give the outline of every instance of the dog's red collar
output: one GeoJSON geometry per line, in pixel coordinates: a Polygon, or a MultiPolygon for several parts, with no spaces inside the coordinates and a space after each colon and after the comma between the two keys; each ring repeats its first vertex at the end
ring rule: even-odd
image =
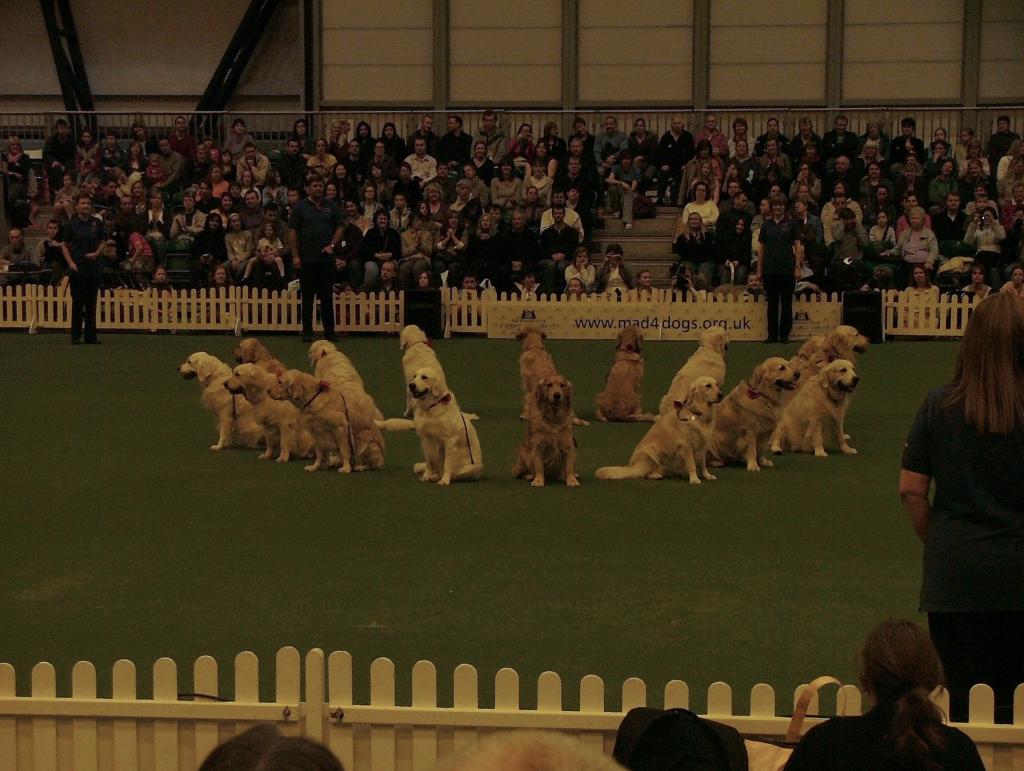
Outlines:
{"type": "Polygon", "coordinates": [[[452,399],[452,396],[449,392],[432,404],[427,408],[428,410],[440,404],[446,405],[450,403],[452,399]]]}

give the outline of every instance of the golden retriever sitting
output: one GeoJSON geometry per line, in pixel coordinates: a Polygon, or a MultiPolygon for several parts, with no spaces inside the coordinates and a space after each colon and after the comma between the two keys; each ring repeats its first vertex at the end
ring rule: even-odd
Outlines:
{"type": "Polygon", "coordinates": [[[719,386],[723,385],[726,374],[726,356],[728,349],[728,338],[725,331],[717,327],[712,329],[702,331],[698,336],[698,347],[676,374],[668,390],[659,404],[659,413],[671,412],[675,401],[685,399],[691,382],[698,377],[706,375],[713,377],[719,386]]]}
{"type": "Polygon", "coordinates": [[[276,375],[281,374],[285,369],[282,363],[270,353],[268,349],[256,338],[246,338],[239,342],[233,353],[235,359],[239,364],[246,363],[255,364],[270,373],[276,375]]]}
{"type": "Polygon", "coordinates": [[[277,377],[251,363],[236,366],[231,376],[224,382],[224,387],[233,394],[243,394],[252,405],[255,419],[261,428],[267,449],[258,457],[265,460],[271,458],[278,451],[277,462],[287,462],[292,454],[305,458],[313,458],[315,442],[299,410],[289,401],[271,398],[269,390],[277,384],[277,377]]]}
{"type": "Polygon", "coordinates": [[[413,470],[424,482],[435,482],[440,485],[448,485],[453,481],[478,480],[483,472],[482,450],[472,420],[462,412],[455,397],[448,388],[443,372],[430,366],[416,371],[407,386],[414,400],[413,424],[420,438],[425,461],[415,464],[413,470]]]}
{"type": "MultiPolygon", "coordinates": [[[[808,382],[830,362],[829,356],[823,347],[803,353],[798,353],[789,361],[790,365],[799,375],[798,389],[808,382]]],[[[820,341],[824,342],[824,336],[819,336],[820,341]]]]}
{"type": "Polygon", "coordinates": [[[812,452],[818,457],[828,457],[824,444],[827,439],[833,439],[841,452],[845,454],[856,454],[857,450],[849,446],[844,429],[844,419],[853,393],[860,379],[850,361],[838,359],[823,368],[810,382],[805,384],[784,409],[781,421],[772,438],[772,451],[778,453],[789,451],[808,453],[812,452]]]}
{"type": "Polygon", "coordinates": [[[824,336],[820,335],[809,338],[801,347],[797,353],[797,357],[809,358],[815,351],[823,351],[828,358],[829,362],[839,359],[844,359],[856,364],[858,355],[866,352],[870,343],[867,337],[861,335],[855,327],[848,325],[840,325],[824,336]]]}
{"type": "Polygon", "coordinates": [[[536,387],[534,396],[527,408],[527,429],[525,438],[519,447],[513,473],[515,477],[529,479],[534,487],[544,486],[547,476],[562,480],[570,487],[576,487],[580,484],[576,471],[576,448],[573,432],[573,413],[571,405],[572,384],[563,377],[558,376],[541,380],[536,387]]]}
{"type": "Polygon", "coordinates": [[[209,449],[217,451],[233,446],[252,448],[263,447],[262,432],[254,417],[252,405],[243,398],[229,393],[224,387],[224,383],[232,374],[230,367],[219,359],[205,352],[194,352],[179,367],[179,373],[186,379],[197,379],[201,389],[201,404],[217,418],[218,441],[209,449]]]}
{"type": "Polygon", "coordinates": [[[523,326],[516,335],[516,339],[521,345],[521,352],[519,362],[522,388],[524,400],[523,416],[524,415],[538,383],[547,378],[553,377],[558,374],[553,360],[549,352],[545,348],[546,333],[533,327],[523,326]]]}
{"type": "Polygon", "coordinates": [[[673,403],[671,411],[659,415],[656,421],[634,450],[628,466],[599,468],[596,474],[598,479],[614,480],[623,479],[660,479],[666,476],[687,474],[690,484],[698,484],[703,480],[715,480],[706,465],[707,455],[715,424],[715,405],[722,400],[722,390],[713,377],[704,375],[692,381],[684,398],[673,403]]]}
{"type": "Polygon", "coordinates": [[[596,396],[596,416],[599,420],[620,422],[653,420],[655,416],[643,413],[641,392],[640,388],[644,373],[644,361],[642,355],[643,336],[638,328],[630,326],[618,332],[616,350],[611,369],[607,375],[605,389],[596,396]]]}
{"type": "Polygon", "coordinates": [[[339,473],[381,468],[384,463],[384,441],[379,429],[374,423],[371,404],[365,392],[360,389],[336,385],[293,368],[279,376],[277,384],[269,390],[270,397],[281,399],[287,399],[304,414],[315,441],[315,463],[306,467],[306,471],[316,471],[329,463],[330,456],[336,451],[340,458],[339,473]]]}
{"type": "Polygon", "coordinates": [[[318,340],[311,344],[309,351],[309,361],[314,370],[315,377],[327,381],[333,385],[341,386],[349,390],[363,394],[372,404],[373,415],[374,419],[383,419],[383,415],[377,407],[372,397],[366,392],[363,379],[349,358],[330,341],[318,340]]]}
{"type": "Polygon", "coordinates": [[[766,455],[773,434],[782,416],[785,393],[794,389],[799,376],[782,357],[771,357],[756,367],[751,376],[733,389],[716,411],[716,422],[712,445],[712,453],[718,464],[745,462],[748,471],[759,471],[761,467],[769,467],[773,465],[766,455]]]}
{"type": "MultiPolygon", "coordinates": [[[[433,367],[442,372],[444,371],[426,335],[417,325],[406,325],[400,333],[400,348],[403,352],[402,360],[403,382],[408,383],[417,370],[426,367],[433,367]]],[[[413,410],[413,399],[406,388],[406,406],[405,417],[411,417],[413,410]]]]}

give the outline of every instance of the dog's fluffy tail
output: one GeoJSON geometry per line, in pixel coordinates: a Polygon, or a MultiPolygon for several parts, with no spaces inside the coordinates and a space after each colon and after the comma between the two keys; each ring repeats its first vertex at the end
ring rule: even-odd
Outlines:
{"type": "Polygon", "coordinates": [[[645,470],[640,466],[630,465],[632,466],[612,466],[599,468],[595,475],[597,479],[608,480],[641,479],[645,477],[645,470]]]}
{"type": "Polygon", "coordinates": [[[476,421],[480,419],[478,414],[474,413],[463,412],[463,417],[467,420],[472,421],[476,421]]]}
{"type": "Polygon", "coordinates": [[[413,421],[405,418],[393,418],[384,420],[375,420],[374,423],[379,429],[390,432],[401,431],[408,431],[415,430],[415,425],[413,421]]]}

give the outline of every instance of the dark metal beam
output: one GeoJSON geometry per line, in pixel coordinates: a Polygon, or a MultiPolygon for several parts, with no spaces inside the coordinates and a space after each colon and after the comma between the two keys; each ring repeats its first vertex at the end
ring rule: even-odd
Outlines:
{"type": "Polygon", "coordinates": [[[94,104],[78,39],[69,0],[40,0],[41,8],[46,30],[66,109],[70,111],[94,111],[94,104]]]}
{"type": "Polygon", "coordinates": [[[230,100],[265,29],[269,24],[280,0],[251,0],[250,4],[238,26],[226,50],[197,107],[197,111],[223,111],[230,100]]]}

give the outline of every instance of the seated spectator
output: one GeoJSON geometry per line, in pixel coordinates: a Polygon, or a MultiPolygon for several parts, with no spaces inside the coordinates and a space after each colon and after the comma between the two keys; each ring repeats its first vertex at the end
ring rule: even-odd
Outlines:
{"type": "Polygon", "coordinates": [[[1012,294],[1018,297],[1024,297],[1024,266],[1017,264],[1011,268],[1010,279],[1001,287],[1000,291],[1012,294]]]}
{"type": "Polygon", "coordinates": [[[777,141],[779,147],[786,147],[790,141],[780,132],[780,125],[778,119],[774,117],[769,117],[766,122],[765,127],[765,132],[758,137],[754,146],[754,155],[758,157],[765,154],[767,149],[767,140],[772,139],[777,141]]]}
{"type": "Polygon", "coordinates": [[[141,176],[145,173],[148,162],[148,155],[145,150],[143,142],[133,141],[128,146],[127,154],[122,166],[127,176],[131,176],[133,173],[137,173],[141,176]]]}
{"type": "Polygon", "coordinates": [[[613,115],[607,115],[604,120],[604,131],[595,137],[593,155],[599,176],[603,178],[609,174],[622,152],[628,150],[628,138],[626,134],[618,129],[617,120],[613,115]]]}
{"type": "Polygon", "coordinates": [[[351,142],[355,141],[357,153],[361,162],[365,164],[373,154],[373,149],[375,141],[372,135],[372,131],[369,123],[364,120],[358,122],[356,126],[355,135],[350,141],[348,146],[351,147],[351,142]]]}
{"type": "Polygon", "coordinates": [[[63,177],[67,173],[74,173],[75,165],[76,145],[67,120],[60,117],[55,124],[55,132],[45,141],[43,149],[43,166],[48,177],[50,191],[52,195],[61,187],[63,177]]]}
{"type": "Polygon", "coordinates": [[[411,223],[412,213],[404,194],[400,193],[394,196],[393,205],[389,213],[389,225],[401,234],[409,228],[411,223]]]}
{"type": "Polygon", "coordinates": [[[923,178],[921,166],[916,159],[908,159],[895,183],[896,194],[899,199],[912,191],[919,201],[925,201],[927,196],[927,186],[923,178]]]}
{"type": "Polygon", "coordinates": [[[427,208],[427,212],[430,217],[439,227],[443,226],[447,217],[448,208],[444,201],[442,189],[437,184],[427,186],[424,190],[424,202],[427,208]]]}
{"type": "MultiPolygon", "coordinates": [[[[547,156],[550,161],[557,163],[567,156],[568,150],[566,141],[559,136],[559,126],[558,122],[552,120],[545,123],[542,130],[542,135],[537,144],[538,148],[542,146],[546,148],[547,156]]],[[[553,177],[555,173],[549,170],[548,174],[553,177]]]]}
{"type": "Polygon", "coordinates": [[[865,279],[864,250],[869,244],[869,238],[861,223],[857,222],[854,212],[847,206],[837,212],[838,221],[833,223],[833,249],[830,270],[831,283],[841,291],[853,290],[859,288],[865,279]]]}
{"type": "MultiPolygon", "coordinates": [[[[299,140],[293,137],[288,139],[286,143],[285,152],[276,160],[275,165],[282,182],[286,188],[295,189],[301,188],[309,169],[309,158],[317,154],[317,139],[311,142],[310,151],[308,155],[303,154],[303,147],[299,140]]],[[[336,158],[332,163],[329,159],[334,157],[328,155],[326,141],[318,140],[324,144],[320,147],[321,159],[317,165],[316,172],[325,175],[336,165],[336,158]]]]}
{"type": "Polygon", "coordinates": [[[871,261],[884,256],[888,256],[895,245],[897,239],[894,228],[890,224],[889,216],[884,212],[880,212],[875,223],[868,232],[869,244],[865,251],[865,259],[871,261]]]}
{"type": "Polygon", "coordinates": [[[890,174],[895,176],[901,173],[903,165],[911,154],[918,159],[923,159],[925,155],[923,141],[915,135],[916,129],[916,120],[911,117],[905,117],[900,121],[901,136],[893,140],[889,145],[887,161],[890,174]]]}
{"type": "MultiPolygon", "coordinates": [[[[398,259],[402,254],[402,246],[400,234],[389,226],[389,214],[382,207],[374,215],[374,226],[365,232],[362,242],[359,259],[363,280],[356,282],[357,286],[365,286],[373,284],[377,278],[380,271],[380,267],[385,261],[398,259]]],[[[358,270],[352,275],[358,279],[358,270]]]]}
{"type": "Polygon", "coordinates": [[[898,236],[897,242],[892,252],[894,256],[901,258],[908,272],[913,266],[921,266],[928,274],[933,271],[939,255],[938,242],[933,231],[926,226],[926,213],[921,207],[914,207],[909,213],[909,227],[898,236]]]}
{"type": "Polygon", "coordinates": [[[5,204],[11,224],[18,227],[27,227],[31,225],[33,205],[30,200],[30,185],[35,181],[29,157],[24,151],[22,143],[18,137],[12,135],[9,139],[6,160],[6,194],[5,204]]]}
{"type": "Polygon", "coordinates": [[[256,247],[254,256],[249,260],[242,277],[243,283],[273,290],[282,288],[286,281],[286,268],[282,257],[283,245],[281,240],[275,230],[273,223],[267,222],[262,227],[256,247]]]}
{"type": "Polygon", "coordinates": [[[539,266],[542,272],[542,283],[545,294],[561,294],[564,289],[565,272],[570,256],[574,255],[580,241],[579,232],[565,222],[566,210],[564,204],[555,203],[552,208],[552,225],[541,232],[539,243],[540,261],[539,266]]]}
{"type": "Polygon", "coordinates": [[[796,747],[786,766],[787,771],[799,771],[837,767],[836,760],[842,758],[842,767],[850,769],[933,769],[941,771],[980,771],[985,767],[971,739],[959,730],[945,725],[942,713],[929,697],[944,682],[943,667],[927,634],[910,621],[890,620],[878,626],[869,634],[861,653],[862,664],[861,685],[873,705],[863,716],[834,718],[811,728],[796,747]]]}
{"type": "Polygon", "coordinates": [[[279,207],[283,207],[287,205],[287,188],[282,184],[278,170],[272,168],[267,173],[265,184],[262,190],[261,201],[264,207],[273,203],[279,207]]]}
{"type": "Polygon", "coordinates": [[[798,196],[798,191],[799,185],[804,184],[808,186],[811,198],[815,201],[819,201],[821,197],[822,185],[820,178],[817,176],[809,164],[805,162],[801,162],[798,166],[796,175],[791,184],[789,190],[789,198],[794,201],[798,196]]]}
{"type": "Polygon", "coordinates": [[[982,265],[989,271],[990,282],[993,286],[999,285],[1005,265],[1001,249],[1002,243],[1006,237],[1006,231],[989,208],[980,208],[974,212],[970,219],[964,237],[964,242],[975,250],[974,255],[975,263],[982,265]]]}
{"type": "Polygon", "coordinates": [[[385,207],[378,198],[377,188],[371,183],[365,183],[360,190],[361,194],[359,202],[359,207],[363,218],[370,222],[374,222],[376,215],[379,211],[386,211],[385,207]]]}
{"type": "MultiPolygon", "coordinates": [[[[425,270],[432,270],[433,251],[439,227],[430,217],[426,207],[426,202],[420,201],[417,212],[412,216],[407,229],[401,233],[401,258],[399,262],[399,280],[404,289],[412,288],[413,276],[425,270]]],[[[438,279],[447,267],[444,263],[439,262],[434,273],[438,279]]],[[[390,225],[394,228],[394,222],[390,225]]]]}
{"type": "Polygon", "coordinates": [[[252,231],[257,238],[258,233],[264,218],[264,209],[262,205],[259,192],[255,190],[249,190],[244,196],[244,204],[239,214],[241,218],[243,228],[252,231]]]}
{"type": "Polygon", "coordinates": [[[963,242],[967,224],[966,216],[961,207],[960,193],[952,189],[945,197],[944,206],[938,210],[932,220],[932,229],[935,234],[940,246],[940,251],[947,256],[952,256],[958,245],[963,242]]]}
{"type": "Polygon", "coordinates": [[[607,185],[609,205],[613,211],[621,216],[624,224],[624,228],[628,230],[633,228],[633,213],[634,199],[639,189],[641,173],[633,164],[633,158],[628,150],[620,155],[617,164],[612,167],[607,177],[607,185]]]}
{"type": "Polygon", "coordinates": [[[457,169],[470,158],[473,140],[471,136],[463,132],[463,121],[460,115],[450,114],[447,120],[448,131],[439,141],[437,147],[437,162],[448,165],[451,170],[457,169]]]}
{"type": "MultiPolygon", "coordinates": [[[[498,118],[494,110],[486,109],[481,118],[481,125],[477,133],[476,142],[483,142],[485,150],[484,157],[495,163],[508,154],[508,140],[506,136],[498,125],[498,118]]],[[[489,185],[489,179],[484,178],[484,174],[480,174],[484,180],[489,185]]],[[[476,150],[474,145],[474,157],[476,157],[476,150]]]]}
{"type": "Polygon", "coordinates": [[[499,205],[503,213],[510,213],[522,200],[522,180],[514,174],[513,159],[508,156],[500,160],[497,175],[492,179],[490,187],[490,203],[499,205]]]}
{"type": "Polygon", "coordinates": [[[229,273],[224,264],[220,264],[215,267],[209,279],[208,288],[215,291],[227,291],[233,284],[229,273]]]}
{"type": "Polygon", "coordinates": [[[300,154],[307,157],[313,153],[315,149],[315,138],[309,131],[308,123],[305,118],[300,117],[294,121],[291,134],[287,138],[287,142],[294,141],[298,145],[300,154]]]}
{"type": "Polygon", "coordinates": [[[473,166],[479,179],[488,187],[496,172],[496,163],[506,156],[500,156],[496,161],[491,159],[488,155],[487,144],[483,141],[478,141],[474,144],[473,153],[469,165],[473,166]]]}
{"type": "Polygon", "coordinates": [[[61,229],[60,223],[55,219],[50,219],[46,226],[46,236],[37,244],[31,262],[42,269],[50,271],[50,284],[59,284],[64,275],[67,261],[64,255],[65,245],[60,237],[61,229]]]}
{"type": "Polygon", "coordinates": [[[709,199],[709,189],[707,183],[699,180],[694,186],[692,199],[684,208],[677,221],[677,233],[682,223],[688,221],[691,214],[696,214],[700,216],[705,231],[713,231],[720,215],[718,208],[714,201],[709,199]]]}
{"type": "Polygon", "coordinates": [[[726,169],[725,178],[729,178],[729,172],[734,169],[736,178],[740,180],[745,188],[749,189],[753,182],[757,169],[757,158],[750,153],[748,141],[740,140],[736,144],[736,149],[729,159],[726,169]]]}
{"type": "Polygon", "coordinates": [[[537,189],[539,202],[545,207],[549,206],[550,202],[553,180],[547,173],[547,166],[541,159],[537,158],[533,163],[531,169],[524,179],[523,184],[524,187],[534,187],[537,189]]]}
{"type": "Polygon", "coordinates": [[[454,199],[456,194],[456,179],[450,174],[447,164],[439,163],[437,169],[437,175],[428,182],[427,186],[435,185],[441,189],[442,199],[446,205],[451,203],[454,199]]]}
{"type": "Polygon", "coordinates": [[[939,168],[939,172],[928,184],[928,202],[935,212],[945,203],[948,194],[952,191],[958,191],[958,185],[955,175],[955,163],[950,159],[945,159],[939,168]]]}
{"type": "Polygon", "coordinates": [[[711,143],[704,140],[697,142],[695,154],[685,165],[683,169],[679,195],[675,200],[678,205],[684,205],[689,199],[692,183],[701,174],[701,165],[708,162],[711,166],[711,171],[717,179],[724,178],[724,170],[719,159],[713,156],[711,143]]]}
{"type": "Polygon", "coordinates": [[[636,274],[635,285],[628,295],[631,300],[641,302],[647,302],[656,301],[658,298],[655,288],[654,290],[651,271],[647,269],[642,269],[636,274]]]}
{"type": "Polygon", "coordinates": [[[986,283],[987,278],[984,266],[980,265],[976,265],[971,268],[970,278],[970,282],[960,290],[960,295],[966,297],[973,298],[976,303],[986,298],[993,292],[992,287],[986,283]]]}
{"type": "Polygon", "coordinates": [[[367,161],[363,170],[364,178],[369,178],[371,175],[370,167],[374,164],[381,166],[382,177],[390,182],[398,178],[398,167],[397,163],[388,152],[386,142],[382,139],[378,139],[373,144],[373,152],[371,157],[367,161]]]}
{"type": "Polygon", "coordinates": [[[1012,214],[1013,209],[1018,205],[1024,203],[1024,159],[1016,159],[1011,171],[1004,179],[1000,186],[1000,200],[1002,204],[1004,226],[1008,223],[1008,219],[1012,214]]]}
{"type": "Polygon", "coordinates": [[[338,160],[334,155],[329,153],[326,140],[322,139],[316,139],[314,147],[314,153],[310,156],[306,162],[305,174],[313,174],[328,179],[333,176],[334,168],[338,164],[338,160]]]}
{"type": "Polygon", "coordinates": [[[849,199],[845,185],[839,183],[833,189],[832,198],[822,206],[821,217],[825,246],[831,246],[834,236],[834,226],[838,219],[838,212],[844,208],[848,208],[853,212],[858,223],[863,223],[863,213],[858,203],[849,199]]]}
{"type": "Polygon", "coordinates": [[[469,232],[458,211],[449,211],[445,225],[437,234],[433,250],[433,263],[435,272],[440,273],[450,270],[452,266],[463,262],[464,253],[469,243],[469,232]]]}
{"type": "Polygon", "coordinates": [[[1024,161],[1024,140],[1015,139],[1006,154],[1000,158],[996,167],[996,171],[995,176],[997,184],[1002,188],[1004,181],[1010,173],[1014,165],[1018,161],[1024,161]]]}
{"type": "Polygon", "coordinates": [[[589,262],[589,249],[585,246],[578,246],[574,254],[572,263],[565,268],[565,278],[567,285],[573,281],[578,281],[584,292],[588,294],[593,291],[596,279],[596,270],[589,262]]]}
{"type": "Polygon", "coordinates": [[[499,247],[502,260],[506,263],[510,261],[519,261],[524,267],[535,268],[540,260],[539,242],[537,233],[528,227],[525,212],[520,209],[515,209],[511,215],[510,229],[499,237],[500,242],[499,247]]]}
{"type": "Polygon", "coordinates": [[[873,199],[868,201],[867,205],[864,210],[864,224],[868,226],[876,222],[878,218],[881,214],[885,214],[889,222],[893,223],[897,222],[899,216],[890,196],[889,188],[880,185],[874,189],[874,195],[873,199]]]}
{"type": "Polygon", "coordinates": [[[577,277],[571,277],[566,284],[566,289],[563,295],[563,299],[571,301],[578,301],[590,299],[581,280],[577,277]]]}
{"type": "Polygon", "coordinates": [[[701,276],[706,285],[710,286],[718,272],[717,253],[714,235],[714,231],[705,229],[699,214],[691,211],[685,218],[681,215],[677,225],[676,234],[673,241],[673,251],[679,257],[672,269],[672,275],[678,275],[683,268],[689,268],[693,274],[701,276]]]}
{"type": "Polygon", "coordinates": [[[970,217],[982,209],[987,209],[998,217],[998,207],[989,197],[988,187],[983,184],[978,184],[973,190],[973,197],[964,208],[966,214],[970,217]]]}
{"type": "Polygon", "coordinates": [[[967,162],[967,172],[966,176],[962,177],[960,183],[960,190],[962,199],[969,200],[978,188],[984,188],[987,195],[991,195],[991,185],[990,180],[984,173],[980,161],[976,159],[967,162]]]}
{"type": "Polygon", "coordinates": [[[594,282],[594,291],[601,293],[614,293],[618,295],[624,295],[634,287],[633,271],[623,261],[623,248],[617,244],[609,244],[604,250],[604,262],[598,267],[594,282]]]}
{"type": "Polygon", "coordinates": [[[951,156],[947,142],[941,140],[937,140],[932,143],[930,150],[930,156],[925,166],[924,175],[926,179],[930,180],[935,178],[939,174],[942,164],[950,160],[953,164],[953,179],[958,178],[955,160],[951,156]]]}
{"type": "Polygon", "coordinates": [[[658,202],[666,205],[671,201],[678,200],[680,193],[679,189],[684,167],[693,155],[695,151],[692,135],[686,129],[682,118],[677,116],[672,118],[670,129],[663,134],[659,142],[655,158],[658,180],[658,202]]]}
{"type": "Polygon", "coordinates": [[[713,164],[709,161],[701,161],[698,165],[696,173],[691,179],[689,187],[687,191],[687,201],[692,202],[694,199],[694,190],[698,183],[704,183],[707,187],[706,200],[713,201],[717,206],[720,200],[721,184],[713,169],[713,164]]]}
{"type": "MultiPolygon", "coordinates": [[[[532,140],[532,126],[528,123],[522,123],[519,127],[516,138],[508,144],[508,153],[507,157],[512,163],[520,179],[528,171],[535,157],[535,146],[532,140]]],[[[495,161],[500,166],[501,162],[495,161]]]]}
{"type": "Polygon", "coordinates": [[[792,217],[801,231],[801,236],[805,242],[812,242],[824,245],[824,233],[821,219],[810,211],[804,201],[798,199],[793,202],[791,208],[792,217]]]}
{"type": "Polygon", "coordinates": [[[777,140],[768,139],[765,144],[765,153],[758,158],[758,162],[755,172],[755,180],[763,186],[766,179],[773,173],[783,186],[788,186],[793,175],[790,157],[782,151],[777,140]]]}
{"type": "MultiPolygon", "coordinates": [[[[474,235],[470,240],[462,270],[466,273],[472,273],[481,281],[486,280],[493,284],[499,275],[503,261],[502,247],[503,241],[500,227],[501,217],[498,213],[489,211],[481,215],[474,235]]],[[[461,276],[456,276],[455,286],[461,282],[461,276]]],[[[451,276],[448,283],[452,285],[451,276]]]]}
{"type": "Polygon", "coordinates": [[[473,187],[471,179],[462,178],[456,185],[456,197],[449,207],[449,212],[457,214],[472,225],[476,224],[483,209],[480,200],[473,195],[473,187]]]}
{"type": "Polygon", "coordinates": [[[477,167],[473,162],[463,165],[463,178],[470,183],[472,195],[480,201],[482,206],[486,206],[489,202],[489,189],[490,179],[484,180],[478,173],[477,167]]]}
{"type": "Polygon", "coordinates": [[[247,143],[254,143],[254,138],[248,133],[245,120],[241,118],[237,118],[232,122],[231,132],[222,149],[230,154],[232,158],[240,158],[244,153],[244,148],[247,143]]]}
{"type": "Polygon", "coordinates": [[[304,738],[282,737],[274,725],[265,723],[255,726],[216,747],[203,761],[198,771],[285,771],[344,771],[342,765],[326,747],[304,738]]]}
{"type": "Polygon", "coordinates": [[[991,169],[989,159],[982,154],[982,145],[980,139],[974,138],[967,143],[965,156],[960,166],[960,179],[966,179],[971,163],[976,161],[981,168],[982,174],[986,178],[990,177],[991,169]]]}
{"type": "Polygon", "coordinates": [[[74,164],[78,181],[82,181],[100,168],[101,156],[99,145],[94,139],[92,131],[86,128],[81,131],[75,150],[74,164]]]}
{"type": "MultiPolygon", "coordinates": [[[[525,300],[529,301],[538,300],[542,291],[542,286],[538,283],[536,273],[532,270],[524,269],[521,279],[514,284],[514,292],[518,300],[525,300]]],[[[543,294],[550,294],[548,291],[543,294]]]]}
{"type": "MultiPolygon", "coordinates": [[[[214,268],[219,265],[226,264],[228,258],[225,234],[222,217],[218,212],[212,212],[207,215],[203,231],[196,236],[191,249],[193,272],[193,285],[199,285],[204,284],[214,268]]],[[[229,278],[233,278],[229,270],[229,278]]]]}
{"type": "MultiPolygon", "coordinates": [[[[791,159],[801,159],[804,155],[807,144],[813,144],[816,148],[821,146],[822,142],[821,138],[813,131],[813,122],[809,117],[803,116],[798,121],[798,132],[785,147],[780,147],[779,151],[791,159]]],[[[784,174],[788,178],[792,175],[784,174]]]]}
{"type": "MultiPolygon", "coordinates": [[[[827,180],[826,189],[833,189],[836,183],[843,183],[851,193],[857,190],[864,176],[866,167],[862,166],[859,159],[849,157],[845,155],[841,155],[831,160],[832,169],[831,173],[826,175],[827,180]]],[[[812,170],[816,168],[814,163],[806,158],[799,163],[807,163],[812,170]]]]}
{"type": "MultiPolygon", "coordinates": [[[[386,259],[380,263],[379,273],[372,281],[368,281],[361,290],[366,293],[376,293],[379,295],[385,295],[391,293],[397,294],[402,288],[402,287],[397,275],[398,271],[396,263],[393,259],[386,259]]],[[[425,271],[420,272],[425,273],[429,276],[429,272],[425,271]]]]}
{"type": "Polygon", "coordinates": [[[647,190],[656,175],[656,167],[654,162],[657,151],[658,141],[656,137],[648,131],[645,119],[641,117],[634,120],[634,130],[630,133],[627,144],[627,150],[633,159],[634,165],[641,174],[641,190],[647,190]]]}
{"type": "Polygon", "coordinates": [[[101,168],[106,172],[114,168],[122,167],[127,157],[126,150],[118,141],[116,133],[112,130],[108,129],[105,133],[103,139],[100,152],[100,160],[101,168]]]}
{"type": "Polygon", "coordinates": [[[244,147],[243,154],[236,163],[236,178],[241,179],[243,171],[248,170],[252,175],[255,185],[262,186],[265,182],[267,174],[271,167],[269,158],[258,151],[254,143],[248,141],[244,147]]]}
{"type": "Polygon", "coordinates": [[[1014,142],[1020,140],[1020,136],[1014,132],[1010,130],[1010,120],[1008,115],[1000,115],[996,122],[996,129],[988,139],[985,148],[985,153],[993,168],[998,164],[999,160],[1009,152],[1014,142]]]}
{"type": "MultiPolygon", "coordinates": [[[[7,244],[0,252],[0,271],[9,271],[17,269],[22,271],[29,270],[35,271],[40,268],[42,263],[35,260],[38,252],[34,253],[26,243],[23,230],[18,227],[13,227],[8,231],[7,244]]],[[[55,244],[53,248],[60,249],[55,244]]]]}
{"type": "Polygon", "coordinates": [[[144,233],[152,248],[158,262],[162,264],[166,253],[171,232],[171,222],[172,216],[164,208],[162,195],[158,192],[152,192],[149,197],[150,201],[150,206],[146,214],[146,228],[144,233]]]}
{"type": "MultiPolygon", "coordinates": [[[[158,141],[159,152],[158,157],[158,162],[162,172],[159,179],[154,181],[153,185],[165,191],[173,193],[180,189],[183,183],[186,169],[186,161],[184,157],[172,149],[168,138],[164,137],[158,141]]],[[[147,166],[147,177],[151,176],[147,166]]]]}
{"type": "Polygon", "coordinates": [[[228,267],[235,280],[241,280],[247,266],[255,251],[256,240],[251,232],[243,227],[241,215],[237,213],[231,213],[228,218],[228,230],[225,236],[225,241],[227,249],[228,267]]]}
{"type": "Polygon", "coordinates": [[[848,131],[849,121],[846,115],[838,114],[834,120],[834,127],[823,136],[820,146],[822,155],[827,161],[843,156],[853,158],[858,154],[859,148],[858,138],[853,133],[848,131]]]}
{"type": "Polygon", "coordinates": [[[695,142],[699,144],[702,141],[707,141],[711,146],[711,152],[712,156],[723,161],[729,157],[729,147],[728,140],[724,133],[719,130],[717,116],[713,113],[709,113],[705,115],[703,127],[698,132],[695,137],[695,142]]]}

